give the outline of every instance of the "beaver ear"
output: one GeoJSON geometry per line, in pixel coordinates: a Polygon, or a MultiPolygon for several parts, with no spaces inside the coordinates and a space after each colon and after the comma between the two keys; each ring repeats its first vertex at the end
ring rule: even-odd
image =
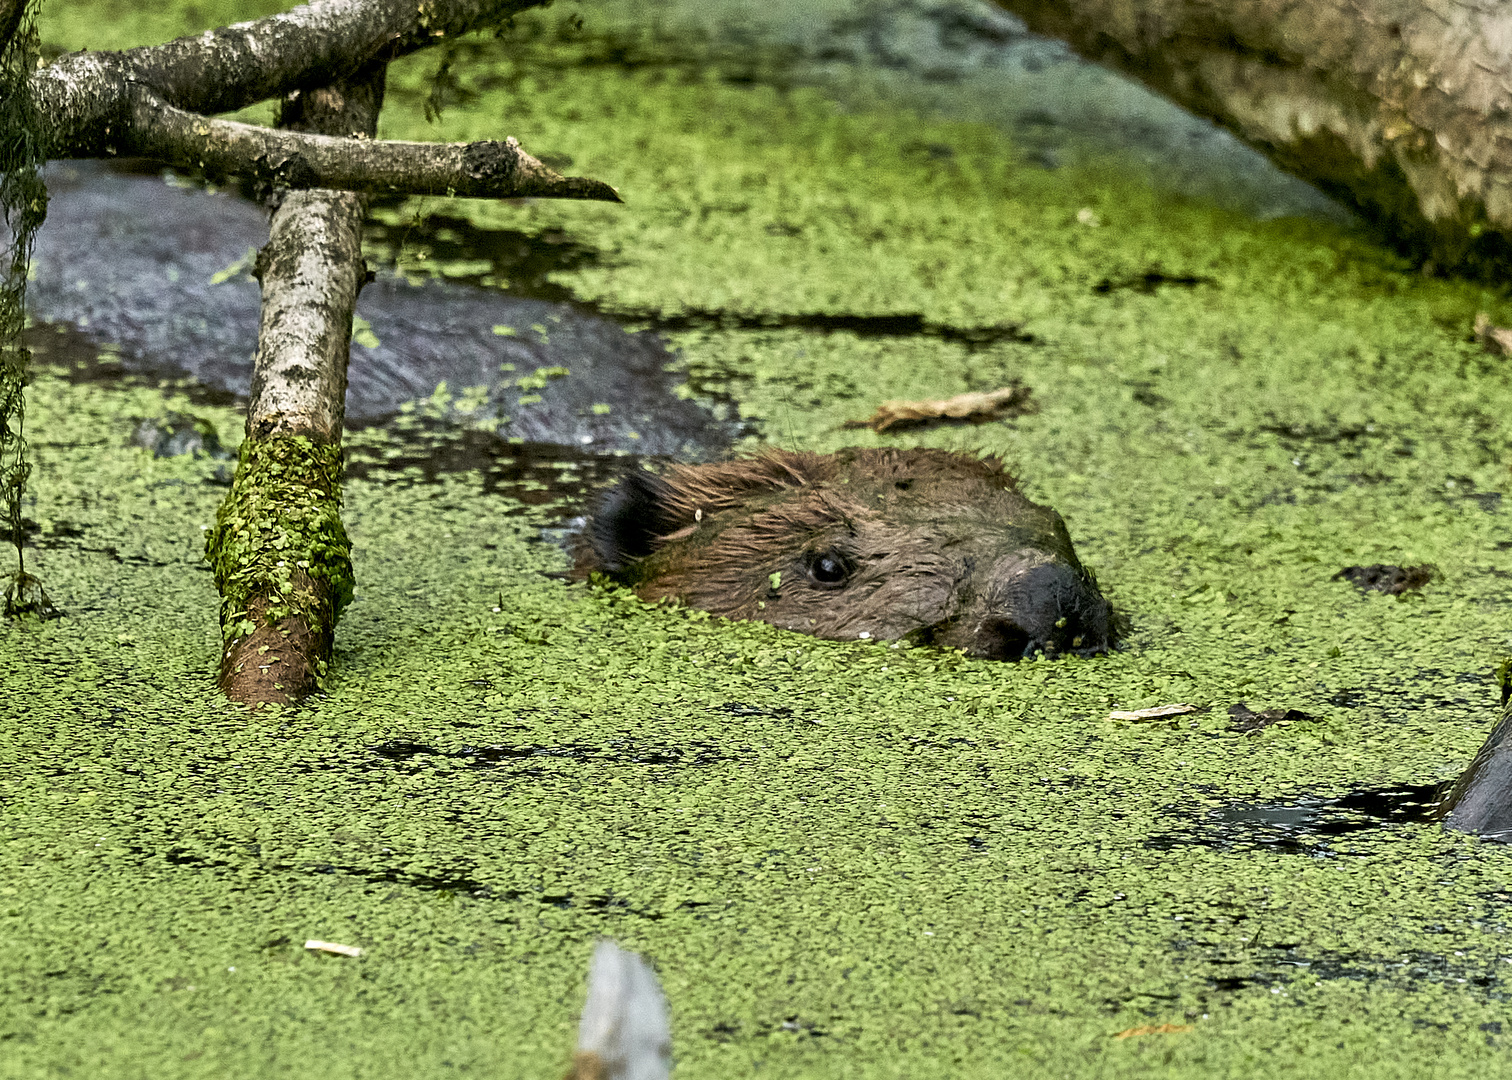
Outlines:
{"type": "Polygon", "coordinates": [[[673,489],[666,481],[650,473],[639,470],[631,473],[605,494],[588,526],[589,541],[602,569],[611,574],[623,573],[632,561],[651,553],[656,539],[677,529],[680,523],[674,516],[673,489]]]}

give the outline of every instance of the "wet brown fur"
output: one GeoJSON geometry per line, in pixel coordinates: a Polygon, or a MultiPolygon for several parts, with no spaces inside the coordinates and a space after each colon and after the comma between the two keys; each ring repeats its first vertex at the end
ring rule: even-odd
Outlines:
{"type": "Polygon", "coordinates": [[[1077,585],[1056,592],[1070,599],[1072,618],[1093,628],[1074,638],[1069,631],[1063,646],[1089,652],[1106,647],[1112,631],[1106,603],[1078,561],[1060,515],[1025,498],[1001,461],[934,450],[851,449],[828,455],[768,449],[754,456],[718,464],[670,467],[654,485],[655,523],[646,553],[620,561],[585,543],[575,568],[579,577],[607,566],[648,600],[670,597],[726,617],[758,620],[823,637],[893,639],[913,635],[987,656],[1003,651],[989,640],[1010,617],[1031,602],[1024,593],[1030,570],[1052,564],[1077,585]],[[844,561],[850,574],[840,587],[814,580],[814,559],[827,555],[844,561]]]}

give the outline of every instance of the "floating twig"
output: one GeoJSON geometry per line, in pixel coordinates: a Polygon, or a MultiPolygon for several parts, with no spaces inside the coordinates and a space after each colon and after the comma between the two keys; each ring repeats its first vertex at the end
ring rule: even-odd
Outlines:
{"type": "Polygon", "coordinates": [[[908,427],[943,421],[982,423],[1032,412],[1037,409],[1030,400],[1031,390],[1019,383],[999,389],[985,392],[969,392],[945,399],[913,401],[893,400],[883,402],[869,419],[845,421],[844,428],[870,428],[880,434],[894,427],[908,427]]]}
{"type": "Polygon", "coordinates": [[[363,951],[360,947],[314,939],[308,939],[303,946],[308,950],[322,952],[355,958],[363,955],[363,951]]]}
{"type": "Polygon", "coordinates": [[[1137,721],[1159,719],[1192,713],[1197,711],[1197,707],[1189,704],[1175,703],[1166,705],[1158,706],[1137,710],[1116,710],[1109,713],[1109,720],[1137,721]]]}

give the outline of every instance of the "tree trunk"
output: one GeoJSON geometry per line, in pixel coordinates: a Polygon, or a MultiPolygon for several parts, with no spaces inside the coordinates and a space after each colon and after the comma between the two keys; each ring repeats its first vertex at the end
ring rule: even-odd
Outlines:
{"type": "Polygon", "coordinates": [[[1478,276],[1503,276],[1512,266],[1512,6],[1432,0],[1240,0],[1219,5],[1208,0],[996,0],[1038,32],[1063,39],[1085,57],[1129,74],[1170,99],[1224,126],[1288,170],[1335,196],[1379,226],[1405,251],[1478,276]]]}
{"type": "MultiPolygon", "coordinates": [[[[238,471],[206,546],[222,596],[223,649],[219,682],[229,698],[251,705],[296,703],[314,689],[330,661],[334,626],[354,590],[349,544],[341,522],[341,442],[351,326],[357,295],[368,274],[360,249],[366,198],[357,193],[320,190],[289,192],[272,216],[269,241],[256,260],[262,295],[259,342],[238,471]]],[[[378,63],[340,83],[292,94],[285,100],[279,126],[326,135],[372,138],[382,100],[386,64],[378,63]]]]}

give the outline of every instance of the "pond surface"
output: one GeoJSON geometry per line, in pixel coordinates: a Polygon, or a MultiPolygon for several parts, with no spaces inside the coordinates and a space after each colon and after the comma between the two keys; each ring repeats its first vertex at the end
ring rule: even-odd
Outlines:
{"type": "MultiPolygon", "coordinates": [[[[352,432],[346,508],[358,580],[326,691],[298,713],[249,718],[216,697],[216,601],[201,546],[226,484],[226,460],[138,436],[195,416],[232,449],[250,328],[245,281],[208,282],[258,242],[249,208],[227,195],[106,169],[58,185],[57,247],[98,245],[78,298],[38,260],[38,371],[27,413],[36,464],[29,559],[65,617],[0,628],[0,1074],[138,1077],[559,1075],[567,1065],[593,939],[608,934],[654,962],[671,1001],[677,1076],[1480,1076],[1505,1071],[1512,849],[1441,831],[1423,811],[1491,729],[1512,601],[1512,533],[1506,514],[1509,370],[1470,338],[1475,313],[1512,323],[1512,304],[1481,288],[1424,276],[1281,178],[1238,171],[1281,201],[1214,199],[1149,165],[1164,138],[1035,144],[969,99],[983,88],[856,58],[844,80],[773,31],[683,33],[674,10],[625,7],[573,29],[568,10],[521,18],[512,38],[461,45],[440,121],[423,120],[437,57],[395,65],[384,122],[390,137],[504,137],[619,186],[626,206],[417,202],[375,208],[371,256],[393,284],[364,294],[373,405],[352,432]],[[1054,505],[1132,631],[1114,655],[1004,665],[931,650],[820,641],[564,583],[560,530],[620,465],[643,455],[705,456],[761,439],[799,449],[918,444],[1007,455],[1033,498],[1054,505]],[[1040,410],[1002,423],[887,435],[842,428],[883,401],[992,389],[1018,378],[1040,410]],[[68,184],[88,181],[164,200],[159,279],[67,215],[68,184]],[[1340,571],[1381,566],[1435,568],[1399,597],[1358,587],[1340,571]],[[579,375],[630,356],[639,415],[579,375]],[[170,241],[206,205],[217,249],[170,241]],[[1141,722],[1108,716],[1178,701],[1200,711],[1141,722]],[[305,952],[310,937],[363,947],[358,959],[305,952]],[[227,305],[194,329],[182,297],[227,305]],[[682,417],[662,435],[618,417],[682,417]],[[923,115],[957,86],[959,112],[923,115]]],[[[861,12],[901,35],[919,11],[899,5],[861,12]]],[[[59,19],[54,34],[102,48],[104,31],[59,19]]]]}

